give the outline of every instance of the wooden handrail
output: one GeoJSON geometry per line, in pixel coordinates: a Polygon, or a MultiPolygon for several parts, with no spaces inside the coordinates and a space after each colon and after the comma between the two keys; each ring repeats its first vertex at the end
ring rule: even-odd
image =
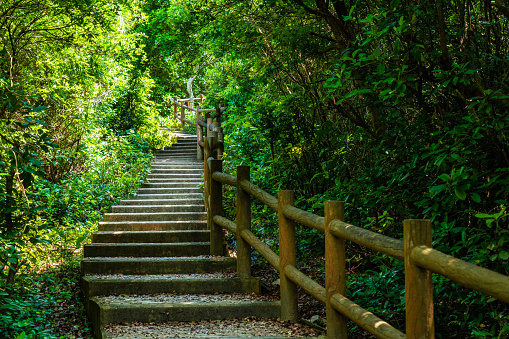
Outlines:
{"type": "Polygon", "coordinates": [[[331,301],[332,306],[339,312],[343,314],[353,321],[361,327],[379,338],[390,339],[404,339],[408,337],[405,334],[396,329],[389,324],[350,300],[340,294],[336,294],[332,296],[331,301]]]}
{"type": "Polygon", "coordinates": [[[280,260],[278,255],[271,250],[269,246],[268,246],[255,236],[252,232],[244,229],[241,233],[241,237],[246,241],[266,259],[276,270],[281,271],[280,264],[280,260]]]}
{"type": "Polygon", "coordinates": [[[279,210],[278,209],[278,203],[277,198],[276,198],[265,191],[256,185],[249,181],[245,180],[240,183],[241,188],[268,206],[275,211],[279,210]]]}
{"type": "MultiPolygon", "coordinates": [[[[226,107],[219,107],[215,109],[204,109],[199,106],[193,107],[183,104],[186,102],[190,102],[191,98],[181,99],[174,98],[173,103],[174,107],[173,112],[174,117],[180,121],[182,130],[186,125],[191,125],[196,127],[197,141],[197,157],[199,160],[203,160],[204,154],[204,137],[209,137],[216,132],[220,142],[217,148],[214,152],[218,157],[222,156],[224,148],[223,143],[223,134],[220,121],[222,113],[226,110],[226,107]],[[186,111],[190,111],[195,113],[196,121],[194,122],[186,119],[186,111]],[[203,112],[208,121],[204,121],[203,112]],[[216,113],[211,116],[209,114],[213,112],[216,113]],[[180,108],[180,113],[179,115],[178,108],[180,108]],[[205,128],[205,132],[204,134],[203,128],[205,128]]],[[[203,103],[205,97],[201,95],[193,100],[203,103]]]]}
{"type": "Polygon", "coordinates": [[[316,299],[324,304],[326,303],[326,295],[325,288],[300,271],[296,267],[292,265],[285,266],[285,274],[295,283],[301,287],[309,293],[316,299]]]}
{"type": "Polygon", "coordinates": [[[410,252],[410,259],[416,263],[420,267],[431,271],[463,285],[469,288],[498,299],[509,304],[509,277],[454,257],[443,253],[426,246],[417,246],[410,252]]]}
{"type": "Polygon", "coordinates": [[[404,249],[403,242],[366,229],[362,228],[337,220],[333,220],[331,223],[331,232],[335,235],[349,240],[358,244],[388,255],[402,261],[404,260],[404,249]]]}
{"type": "Polygon", "coordinates": [[[296,208],[297,207],[287,205],[283,208],[283,212],[286,217],[298,222],[304,225],[311,227],[320,232],[324,234],[325,226],[325,221],[324,217],[321,217],[312,213],[296,208]]]}
{"type": "Polygon", "coordinates": [[[218,233],[218,227],[225,228],[237,235],[237,273],[244,278],[250,276],[250,248],[255,249],[275,268],[280,272],[280,280],[282,311],[280,319],[296,321],[297,303],[296,287],[300,286],[327,306],[328,338],[346,337],[346,318],[351,319],[358,325],[379,338],[430,338],[434,337],[432,271],[472,289],[509,303],[509,277],[450,256],[431,248],[431,222],[427,220],[405,220],[403,224],[403,241],[386,236],[345,222],[342,202],[325,202],[326,217],[322,217],[293,206],[293,191],[278,191],[278,199],[249,180],[249,167],[240,165],[237,169],[238,176],[222,173],[222,163],[217,152],[221,145],[218,132],[213,132],[209,127],[214,127],[209,116],[207,123],[195,123],[200,129],[205,125],[208,137],[198,141],[198,147],[204,148],[205,188],[205,200],[208,211],[208,224],[211,231],[211,247],[217,254],[222,246],[222,238],[218,233]],[[346,298],[345,239],[405,262],[406,335],[365,309],[346,298]],[[326,286],[322,286],[296,268],[295,239],[295,221],[325,234],[326,286]],[[250,231],[251,215],[251,195],[278,213],[280,256],[275,253],[250,231]],[[222,184],[236,186],[237,198],[237,223],[222,217],[222,184]]]}
{"type": "Polygon", "coordinates": [[[212,178],[224,184],[226,184],[232,186],[236,186],[236,176],[235,176],[220,172],[216,172],[212,173],[212,178]]]}

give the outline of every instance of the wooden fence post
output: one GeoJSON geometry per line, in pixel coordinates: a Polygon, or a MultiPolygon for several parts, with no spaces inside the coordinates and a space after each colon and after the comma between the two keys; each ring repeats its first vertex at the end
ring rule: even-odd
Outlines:
{"type": "Polygon", "coordinates": [[[242,238],[241,233],[244,229],[251,231],[251,199],[250,194],[246,192],[241,188],[240,183],[243,180],[250,180],[250,166],[237,166],[237,200],[236,204],[237,208],[237,212],[236,216],[237,222],[237,275],[241,278],[249,278],[251,275],[251,246],[242,238]]]}
{"type": "Polygon", "coordinates": [[[208,197],[209,191],[208,192],[209,184],[209,172],[207,160],[210,155],[211,152],[209,142],[209,138],[204,138],[204,196],[205,208],[208,213],[209,209],[209,201],[208,197]]]}
{"type": "Polygon", "coordinates": [[[203,116],[200,110],[197,111],[196,122],[197,143],[197,159],[199,160],[203,160],[204,158],[204,151],[200,145],[199,143],[204,140],[203,139],[203,128],[199,123],[203,121],[203,116]]]}
{"type": "Polygon", "coordinates": [[[213,130],[210,129],[211,124],[212,126],[213,120],[213,119],[209,117],[207,117],[206,122],[207,125],[206,130],[207,134],[206,132],[207,137],[213,136],[212,135],[213,130]]]}
{"type": "Polygon", "coordinates": [[[294,192],[290,190],[280,190],[278,193],[278,210],[279,232],[280,256],[280,289],[281,311],[281,320],[288,321],[297,322],[298,318],[297,289],[297,285],[286,276],[285,271],[285,267],[288,265],[296,266],[296,251],[295,228],[295,221],[285,217],[282,210],[285,205],[294,206],[294,192]]]}
{"type": "Polygon", "coordinates": [[[338,293],[346,297],[346,269],[345,246],[345,239],[339,238],[334,235],[330,232],[330,225],[331,221],[336,219],[344,221],[344,203],[337,201],[325,201],[325,207],[325,277],[326,299],[327,331],[327,338],[332,339],[338,338],[342,339],[347,338],[347,319],[332,307],[330,301],[332,296],[338,293]]]}
{"type": "Polygon", "coordinates": [[[211,160],[209,169],[210,189],[210,194],[209,209],[207,217],[208,217],[208,223],[210,226],[210,254],[213,255],[220,256],[224,255],[223,251],[224,233],[221,226],[217,224],[212,220],[215,215],[223,216],[222,193],[222,183],[211,178],[214,172],[222,172],[222,160],[211,160]]]}
{"type": "Polygon", "coordinates": [[[405,281],[406,327],[406,334],[408,339],[429,339],[434,338],[433,298],[432,275],[430,271],[419,267],[412,262],[410,255],[414,247],[422,245],[432,247],[432,224],[430,220],[411,220],[404,220],[404,247],[405,281]]]}
{"type": "Polygon", "coordinates": [[[181,124],[181,130],[184,130],[185,124],[184,119],[185,121],[185,108],[183,107],[181,107],[181,112],[180,116],[181,124]]]}
{"type": "Polygon", "coordinates": [[[173,114],[174,118],[177,118],[177,112],[178,108],[177,103],[177,98],[174,98],[174,100],[173,107],[174,105],[173,114]]]}
{"type": "Polygon", "coordinates": [[[224,136],[222,127],[218,127],[218,139],[219,143],[217,153],[218,159],[222,159],[224,152],[224,136]]]}

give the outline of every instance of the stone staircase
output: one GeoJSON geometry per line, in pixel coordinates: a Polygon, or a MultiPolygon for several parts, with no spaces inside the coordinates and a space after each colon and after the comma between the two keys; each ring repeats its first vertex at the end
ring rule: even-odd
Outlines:
{"type": "MultiPolygon", "coordinates": [[[[151,172],[135,198],[121,201],[119,205],[113,207],[111,213],[105,214],[98,231],[92,235],[92,244],[85,245],[82,263],[82,286],[89,319],[92,323],[96,338],[105,338],[109,336],[104,327],[122,323],[152,323],[157,322],[217,320],[251,316],[277,318],[281,314],[279,301],[261,301],[250,293],[260,293],[260,283],[256,278],[242,279],[235,276],[236,260],[227,256],[213,257],[209,255],[209,231],[207,227],[202,193],[198,185],[202,182],[203,162],[196,160],[196,136],[179,133],[177,142],[170,148],[157,152],[151,172]]],[[[156,336],[149,334],[137,334],[136,338],[168,338],[172,335],[156,336]]],[[[124,338],[134,338],[126,334],[124,338]]]]}

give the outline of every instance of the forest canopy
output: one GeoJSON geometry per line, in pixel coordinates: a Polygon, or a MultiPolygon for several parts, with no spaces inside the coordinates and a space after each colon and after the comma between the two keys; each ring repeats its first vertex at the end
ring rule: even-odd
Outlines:
{"type": "MultiPolygon", "coordinates": [[[[20,266],[35,266],[38,259],[27,254],[45,242],[78,249],[104,211],[123,194],[128,194],[144,176],[150,151],[170,141],[157,127],[166,123],[172,96],[186,97],[186,82],[194,76],[194,93],[204,94],[210,107],[223,102],[228,105],[224,121],[226,170],[233,171],[237,164],[250,165],[254,182],[274,194],[278,189],[295,189],[299,207],[322,214],[325,200],[345,200],[348,222],[400,239],[403,218],[425,218],[434,221],[433,245],[441,251],[507,275],[509,271],[508,197],[509,187],[509,2],[505,0],[418,1],[250,0],[148,0],[124,1],[4,0],[0,5],[0,229],[0,263],[5,266],[3,281],[11,284],[20,266]]],[[[437,317],[437,332],[444,337],[502,337],[509,334],[508,306],[435,276],[436,312],[450,317],[437,317]],[[454,311],[467,306],[468,312],[454,311]]],[[[401,264],[360,247],[350,246],[348,259],[353,268],[349,290],[355,301],[396,325],[404,318],[401,264]]],[[[323,238],[301,229],[298,247],[303,261],[323,255],[323,238]]],[[[275,219],[259,207],[253,217],[256,233],[270,238],[277,234],[275,219]]]]}

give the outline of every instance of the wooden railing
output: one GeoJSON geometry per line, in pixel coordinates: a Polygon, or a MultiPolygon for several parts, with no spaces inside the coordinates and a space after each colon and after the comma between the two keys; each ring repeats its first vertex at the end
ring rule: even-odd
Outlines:
{"type": "Polygon", "coordinates": [[[250,167],[238,166],[236,176],[223,173],[221,156],[222,144],[216,133],[204,138],[205,200],[208,212],[208,226],[210,230],[211,255],[223,255],[224,227],[237,236],[237,274],[241,279],[251,276],[251,247],[258,251],[280,274],[281,319],[296,322],[298,317],[297,298],[297,286],[301,287],[326,306],[327,326],[327,338],[347,338],[347,318],[377,337],[390,339],[399,338],[434,338],[433,298],[432,273],[438,274],[472,289],[509,303],[509,277],[456,258],[432,249],[432,223],[428,220],[404,220],[403,225],[403,240],[398,240],[346,223],[344,219],[344,203],[337,201],[326,201],[325,206],[325,218],[294,207],[294,191],[279,190],[276,198],[250,182],[250,167]],[[403,261],[405,266],[406,335],[370,312],[346,298],[346,276],[345,239],[403,261]],[[325,234],[325,288],[297,269],[296,261],[295,221],[325,234]],[[251,232],[251,196],[257,199],[278,213],[279,233],[279,256],[251,232]],[[236,223],[223,217],[222,184],[236,187],[236,223]]]}
{"type": "MultiPolygon", "coordinates": [[[[204,159],[204,148],[205,137],[213,136],[213,135],[217,136],[222,146],[223,138],[223,134],[221,124],[221,114],[226,108],[219,106],[214,109],[203,109],[198,106],[194,107],[194,102],[197,101],[203,105],[205,98],[202,94],[199,97],[191,99],[180,99],[174,98],[174,109],[173,114],[181,123],[181,129],[184,129],[185,125],[188,124],[196,127],[197,141],[197,157],[200,161],[204,159]],[[186,119],[186,110],[190,112],[190,116],[187,117],[195,121],[193,121],[186,119]],[[188,106],[184,104],[188,102],[188,106]]],[[[219,148],[222,150],[225,148],[219,148]]]]}

